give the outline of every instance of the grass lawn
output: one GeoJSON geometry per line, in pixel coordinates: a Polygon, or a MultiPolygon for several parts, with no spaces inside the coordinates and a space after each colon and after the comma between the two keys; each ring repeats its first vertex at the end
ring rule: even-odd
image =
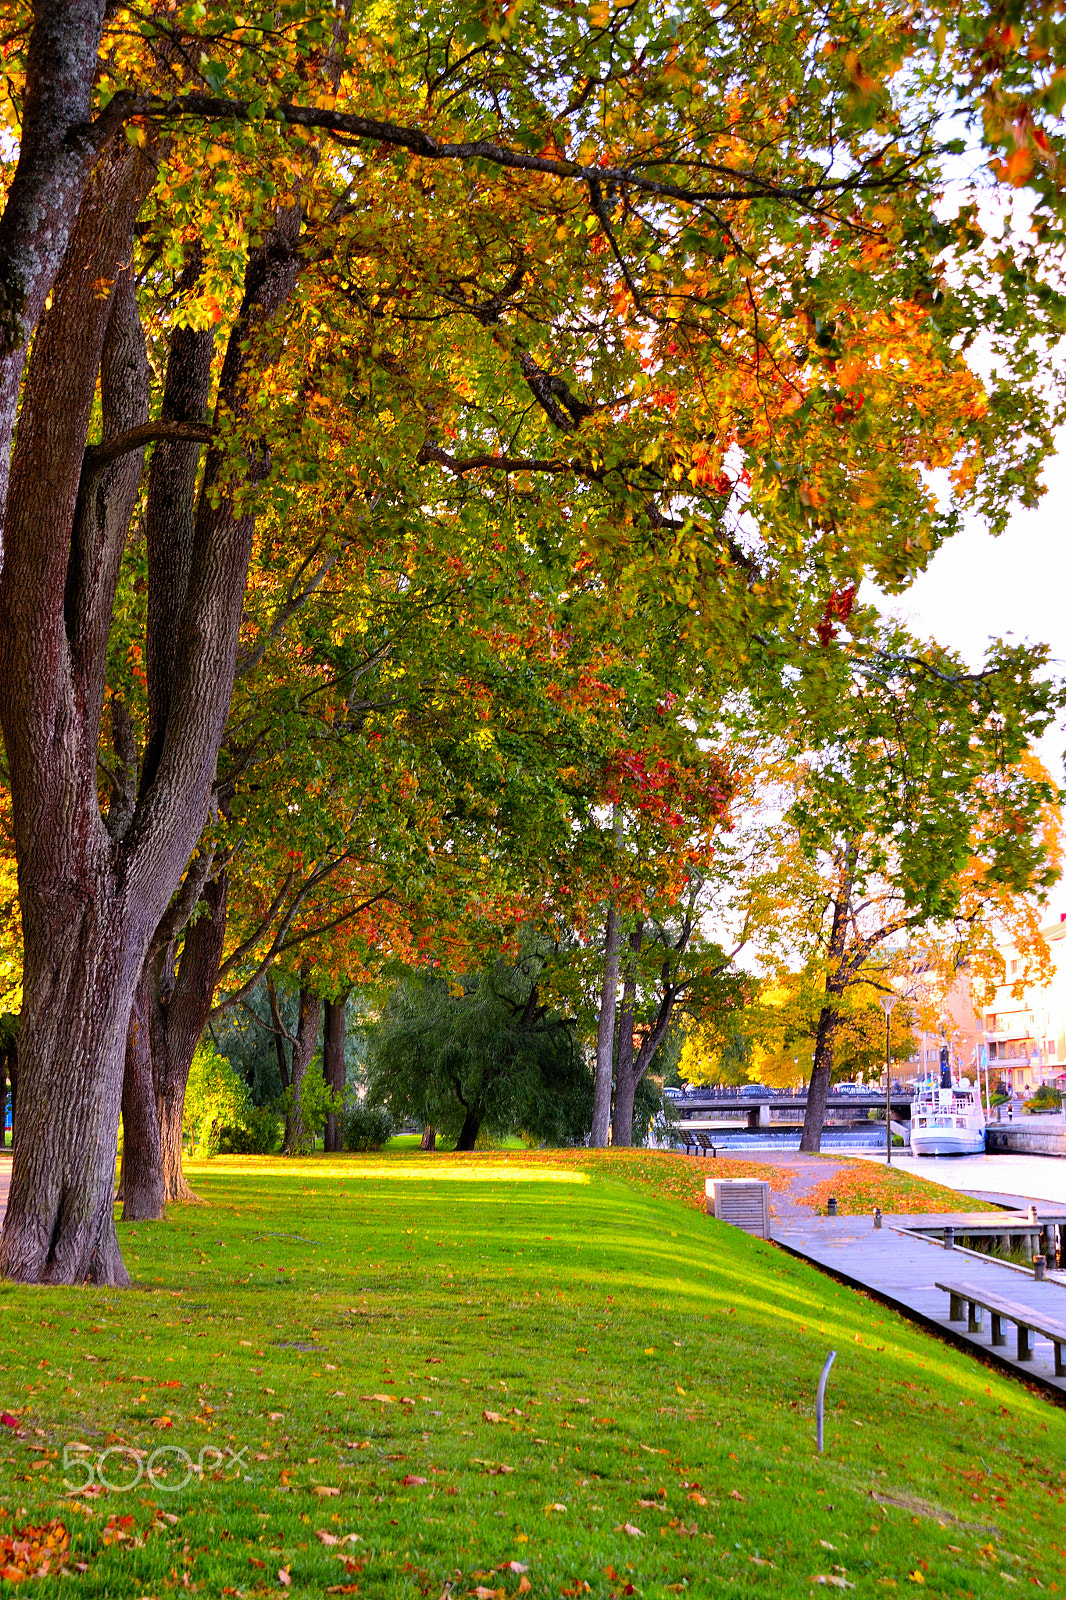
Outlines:
{"type": "Polygon", "coordinates": [[[175,1208],[163,1224],[120,1226],[132,1291],[0,1288],[0,1505],[0,1576],[51,1567],[32,1592],[115,1596],[309,1594],[428,1597],[809,1594],[855,1585],[855,1594],[1002,1597],[1015,1585],[1066,1588],[1066,1413],[775,1249],[705,1217],[684,1203],[687,1162],[643,1155],[450,1157],[403,1151],[378,1157],[222,1158],[190,1169],[205,1205],[175,1208]],[[827,1350],[839,1352],[829,1385],[825,1457],[814,1454],[813,1391],[827,1350]]]}

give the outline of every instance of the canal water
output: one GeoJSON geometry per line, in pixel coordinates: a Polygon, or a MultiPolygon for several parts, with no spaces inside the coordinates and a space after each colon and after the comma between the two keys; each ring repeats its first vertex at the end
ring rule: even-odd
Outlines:
{"type": "MultiPolygon", "coordinates": [[[[975,1194],[991,1193],[1016,1196],[1024,1200],[1044,1200],[1057,1204],[1066,1204],[1066,1158],[1050,1156],[1031,1156],[1012,1154],[951,1157],[916,1157],[893,1152],[893,1166],[949,1188],[975,1194]]],[[[855,1150],[848,1153],[885,1164],[884,1154],[855,1150]]]]}

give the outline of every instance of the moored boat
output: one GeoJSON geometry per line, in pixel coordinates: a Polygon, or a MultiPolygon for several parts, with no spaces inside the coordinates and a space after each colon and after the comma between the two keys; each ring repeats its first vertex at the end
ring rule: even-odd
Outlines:
{"type": "Polygon", "coordinates": [[[985,1150],[985,1119],[978,1092],[965,1077],[957,1083],[952,1081],[949,1062],[942,1058],[940,1080],[930,1079],[919,1085],[911,1110],[910,1144],[913,1155],[941,1156],[978,1154],[985,1150]]]}

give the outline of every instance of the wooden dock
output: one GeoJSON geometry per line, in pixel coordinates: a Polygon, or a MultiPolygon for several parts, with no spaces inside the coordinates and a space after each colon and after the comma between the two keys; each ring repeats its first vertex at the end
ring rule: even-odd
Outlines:
{"type": "MultiPolygon", "coordinates": [[[[886,1216],[881,1229],[874,1229],[872,1217],[789,1217],[776,1220],[772,1237],[783,1249],[824,1269],[842,1281],[871,1293],[906,1316],[942,1333],[960,1347],[980,1352],[984,1358],[1031,1382],[1035,1382],[1066,1401],[1066,1378],[1054,1376],[1054,1351],[1050,1341],[1037,1335],[1032,1360],[1018,1361],[1009,1348],[992,1348],[989,1327],[972,1334],[963,1323],[949,1321],[949,1297],[935,1286],[949,1277],[963,1277],[992,1293],[1030,1307],[1036,1315],[1066,1321],[1066,1283],[1052,1280],[1039,1282],[1028,1271],[965,1249],[946,1250],[941,1242],[913,1231],[913,1223],[920,1222],[923,1228],[955,1226],[953,1214],[938,1217],[886,1216]]],[[[958,1220],[963,1224],[980,1214],[958,1213],[958,1220]]]]}

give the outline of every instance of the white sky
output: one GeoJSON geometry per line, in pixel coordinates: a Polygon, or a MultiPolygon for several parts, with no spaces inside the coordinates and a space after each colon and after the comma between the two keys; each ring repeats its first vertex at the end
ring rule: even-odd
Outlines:
{"type": "MultiPolygon", "coordinates": [[[[1066,436],[1062,437],[1059,454],[1050,461],[1043,476],[1048,490],[1035,510],[1017,512],[1005,533],[995,540],[975,524],[967,526],[935,555],[928,569],[903,595],[883,601],[884,609],[897,616],[922,638],[932,637],[945,646],[959,651],[973,668],[979,665],[990,637],[1049,643],[1056,675],[1066,676],[1066,436]]],[[[1056,777],[1062,780],[1066,725],[1059,725],[1041,742],[1040,753],[1056,777]]]]}

